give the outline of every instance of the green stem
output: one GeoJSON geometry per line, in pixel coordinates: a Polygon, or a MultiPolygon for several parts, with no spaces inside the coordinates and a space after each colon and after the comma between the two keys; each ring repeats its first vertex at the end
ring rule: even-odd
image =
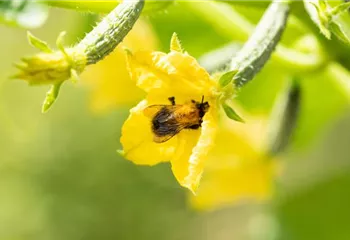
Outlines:
{"type": "MultiPolygon", "coordinates": [[[[108,13],[112,11],[117,5],[123,2],[122,0],[106,1],[98,1],[88,0],[82,1],[62,0],[58,1],[50,0],[40,0],[38,1],[44,3],[53,7],[61,8],[70,9],[77,11],[87,12],[102,13],[108,13]]],[[[147,2],[143,11],[145,13],[151,13],[163,9],[174,3],[170,0],[168,1],[151,1],[147,2]]]]}
{"type": "Polygon", "coordinates": [[[216,0],[219,1],[229,3],[229,4],[247,7],[261,8],[262,9],[267,8],[272,1],[273,0],[266,0],[262,1],[260,0],[256,1],[250,0],[249,1],[245,0],[237,0],[233,1],[227,0],[216,0]]]}
{"type": "Polygon", "coordinates": [[[289,48],[285,47],[282,44],[277,46],[276,51],[282,53],[280,54],[274,54],[272,55],[272,59],[284,66],[288,69],[290,69],[294,72],[298,72],[299,71],[294,71],[292,70],[312,71],[322,67],[326,65],[326,60],[325,55],[320,52],[316,51],[318,52],[305,53],[289,48]],[[288,55],[288,57],[284,57],[282,54],[288,55]],[[295,61],[291,60],[295,59],[295,61]],[[302,64],[302,69],[301,67],[302,64]]]}
{"type": "Polygon", "coordinates": [[[119,5],[111,12],[89,33],[85,37],[76,47],[83,49],[87,56],[87,65],[95,63],[101,60],[115,49],[115,48],[124,38],[127,34],[132,28],[139,16],[143,8],[144,4],[144,0],[140,0],[136,1],[126,1],[119,5]]]}
{"type": "Polygon", "coordinates": [[[233,40],[241,41],[245,41],[249,37],[250,33],[254,30],[254,25],[251,23],[237,12],[230,6],[226,4],[222,3],[214,2],[208,2],[185,1],[180,3],[181,5],[188,9],[195,14],[205,20],[214,27],[219,34],[230,37],[233,40]]]}
{"type": "Polygon", "coordinates": [[[41,2],[51,6],[53,7],[69,9],[86,12],[104,13],[108,13],[114,9],[121,1],[88,1],[90,0],[82,1],[67,1],[63,0],[57,1],[47,0],[43,0],[45,1],[41,1],[41,2]]]}
{"type": "Polygon", "coordinates": [[[326,76],[330,79],[334,79],[333,80],[339,88],[340,92],[345,95],[348,99],[350,102],[350,75],[349,70],[344,67],[340,64],[336,62],[331,62],[327,67],[325,71],[326,76]]]}
{"type": "Polygon", "coordinates": [[[206,69],[209,73],[213,73],[217,71],[224,70],[226,70],[227,66],[230,62],[235,54],[239,52],[243,45],[237,42],[233,42],[218,49],[208,52],[200,57],[198,60],[199,64],[206,69]]]}

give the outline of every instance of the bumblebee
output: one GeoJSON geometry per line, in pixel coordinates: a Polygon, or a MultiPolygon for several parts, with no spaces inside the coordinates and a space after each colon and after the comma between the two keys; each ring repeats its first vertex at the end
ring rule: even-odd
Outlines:
{"type": "Polygon", "coordinates": [[[167,141],[184,129],[196,129],[200,128],[203,121],[202,119],[209,108],[209,103],[204,101],[204,95],[201,102],[196,102],[195,100],[191,100],[191,102],[184,104],[175,104],[175,97],[169,97],[170,105],[152,105],[144,109],[144,115],[152,118],[151,123],[152,131],[154,135],[153,141],[157,143],[162,143],[167,141]]]}

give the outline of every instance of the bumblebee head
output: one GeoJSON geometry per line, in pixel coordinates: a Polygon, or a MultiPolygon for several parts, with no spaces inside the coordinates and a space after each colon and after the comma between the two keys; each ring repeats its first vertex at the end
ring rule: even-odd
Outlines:
{"type": "Polygon", "coordinates": [[[210,106],[208,102],[204,102],[204,96],[202,96],[202,100],[203,101],[194,103],[196,104],[196,108],[199,109],[199,113],[200,117],[203,117],[208,110],[210,106]]]}

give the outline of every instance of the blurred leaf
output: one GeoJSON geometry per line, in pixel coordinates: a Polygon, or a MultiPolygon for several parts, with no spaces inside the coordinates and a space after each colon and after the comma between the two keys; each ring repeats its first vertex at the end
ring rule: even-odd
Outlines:
{"type": "Polygon", "coordinates": [[[344,26],[333,23],[330,26],[332,30],[333,33],[342,41],[346,43],[350,43],[350,39],[348,37],[347,31],[348,26],[347,25],[344,30],[344,27],[344,26]]]}
{"type": "Polygon", "coordinates": [[[115,154],[115,149],[119,147],[119,141],[121,125],[128,115],[128,109],[124,108],[101,116],[93,115],[85,105],[88,98],[83,90],[67,84],[64,98],[60,99],[61,103],[55,106],[55,110],[44,115],[35,110],[44,89],[37,88],[29,92],[25,84],[14,84],[10,82],[0,94],[1,104],[6,104],[6,115],[15,121],[15,129],[21,133],[19,136],[12,135],[2,117],[0,121],[0,182],[5,184],[0,186],[0,240],[7,240],[75,240],[120,239],[124,240],[143,239],[161,240],[196,239],[191,237],[193,213],[186,208],[186,194],[176,182],[167,163],[152,167],[137,166],[123,159],[115,154]]]}
{"type": "Polygon", "coordinates": [[[155,31],[157,34],[162,45],[160,49],[167,52],[169,49],[169,43],[170,37],[175,31],[181,38],[182,46],[193,56],[197,57],[207,52],[211,49],[214,49],[233,40],[217,34],[217,31],[208,23],[203,19],[199,18],[191,12],[186,9],[180,4],[173,4],[167,10],[167,14],[155,13],[150,19],[155,31]]]}
{"type": "Polygon", "coordinates": [[[170,44],[170,50],[175,51],[182,52],[184,51],[181,45],[181,43],[176,33],[174,32],[171,39],[170,44]]]}
{"type": "Polygon", "coordinates": [[[198,60],[199,64],[203,67],[210,73],[212,73],[227,69],[231,61],[233,56],[241,49],[242,46],[243,45],[237,42],[233,42],[220,47],[208,52],[201,56],[198,60]]]}
{"type": "Polygon", "coordinates": [[[321,32],[326,38],[330,39],[331,34],[327,26],[328,19],[326,14],[327,8],[324,1],[320,0],[304,0],[304,4],[305,8],[313,22],[317,25],[321,32]]]}
{"type": "Polygon", "coordinates": [[[331,9],[330,14],[335,15],[336,15],[343,12],[347,12],[350,6],[350,2],[349,1],[345,1],[345,3],[342,3],[338,5],[331,9]]]}
{"type": "Polygon", "coordinates": [[[330,64],[321,72],[305,75],[300,82],[303,94],[303,101],[301,102],[300,117],[298,121],[298,127],[293,136],[293,141],[292,145],[299,150],[304,149],[323,132],[329,125],[349,108],[349,80],[349,73],[343,68],[342,68],[337,64],[330,64]]]}
{"type": "Polygon", "coordinates": [[[5,1],[0,1],[0,21],[5,23],[11,25],[19,26],[25,28],[36,28],[41,26],[46,20],[48,16],[48,7],[40,3],[28,0],[9,0],[5,1]]]}
{"type": "Polygon", "coordinates": [[[228,84],[232,82],[234,76],[238,71],[239,70],[235,70],[227,72],[223,74],[222,74],[219,80],[219,83],[220,87],[224,87],[228,85],[228,84]]]}
{"type": "Polygon", "coordinates": [[[281,235],[279,239],[285,240],[290,239],[307,240],[311,239],[326,240],[332,239],[343,240],[347,239],[350,235],[350,230],[348,224],[350,221],[350,208],[347,206],[350,201],[350,192],[348,187],[350,183],[350,173],[338,176],[337,176],[317,185],[306,191],[297,194],[289,199],[280,206],[280,218],[282,224],[281,231],[281,235]]]}
{"type": "Polygon", "coordinates": [[[338,240],[346,240],[350,235],[350,231],[348,224],[350,221],[350,208],[348,207],[350,200],[350,188],[349,190],[350,178],[349,150],[348,143],[350,141],[349,126],[350,117],[348,113],[347,116],[336,123],[327,134],[323,136],[322,140],[315,145],[313,150],[304,156],[300,156],[292,162],[288,162],[283,176],[279,183],[278,194],[276,198],[277,202],[277,212],[280,223],[279,237],[275,239],[287,240],[291,239],[306,240],[312,239],[325,240],[333,239],[338,240]]]}
{"type": "Polygon", "coordinates": [[[337,36],[339,39],[345,43],[350,44],[350,14],[346,11],[344,11],[333,18],[332,22],[330,24],[330,28],[333,34],[337,36]]]}
{"type": "Polygon", "coordinates": [[[56,100],[59,94],[60,89],[63,82],[59,82],[59,83],[52,85],[50,89],[47,93],[44,101],[42,107],[42,111],[43,113],[47,112],[56,100]]]}
{"type": "Polygon", "coordinates": [[[304,0],[305,9],[306,9],[314,23],[318,26],[321,32],[326,38],[331,39],[331,33],[335,35],[338,38],[345,43],[350,44],[350,17],[348,11],[350,6],[350,2],[339,4],[332,8],[327,1],[323,0],[304,0]]]}
{"type": "Polygon", "coordinates": [[[285,82],[290,79],[288,72],[287,72],[277,64],[271,61],[270,61],[254,79],[242,89],[236,99],[237,100],[248,110],[256,114],[263,113],[268,115],[273,107],[275,103],[276,96],[277,96],[279,91],[282,90],[285,85],[285,82]]]}
{"type": "Polygon", "coordinates": [[[77,83],[80,79],[78,72],[74,69],[71,69],[70,72],[71,77],[71,81],[74,83],[77,83]]]}
{"type": "Polygon", "coordinates": [[[228,117],[233,120],[244,123],[244,120],[229,106],[225,103],[222,103],[222,106],[227,116],[228,117]]]}
{"type": "Polygon", "coordinates": [[[44,52],[49,53],[53,52],[46,42],[36,37],[31,33],[28,30],[27,35],[27,37],[30,44],[36,48],[44,52]]]}

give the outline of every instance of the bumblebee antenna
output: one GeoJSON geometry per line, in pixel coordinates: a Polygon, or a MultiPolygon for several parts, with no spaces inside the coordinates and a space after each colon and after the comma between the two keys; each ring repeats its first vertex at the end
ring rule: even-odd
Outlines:
{"type": "Polygon", "coordinates": [[[202,103],[203,105],[204,99],[204,95],[202,95],[201,105],[202,103]]]}

